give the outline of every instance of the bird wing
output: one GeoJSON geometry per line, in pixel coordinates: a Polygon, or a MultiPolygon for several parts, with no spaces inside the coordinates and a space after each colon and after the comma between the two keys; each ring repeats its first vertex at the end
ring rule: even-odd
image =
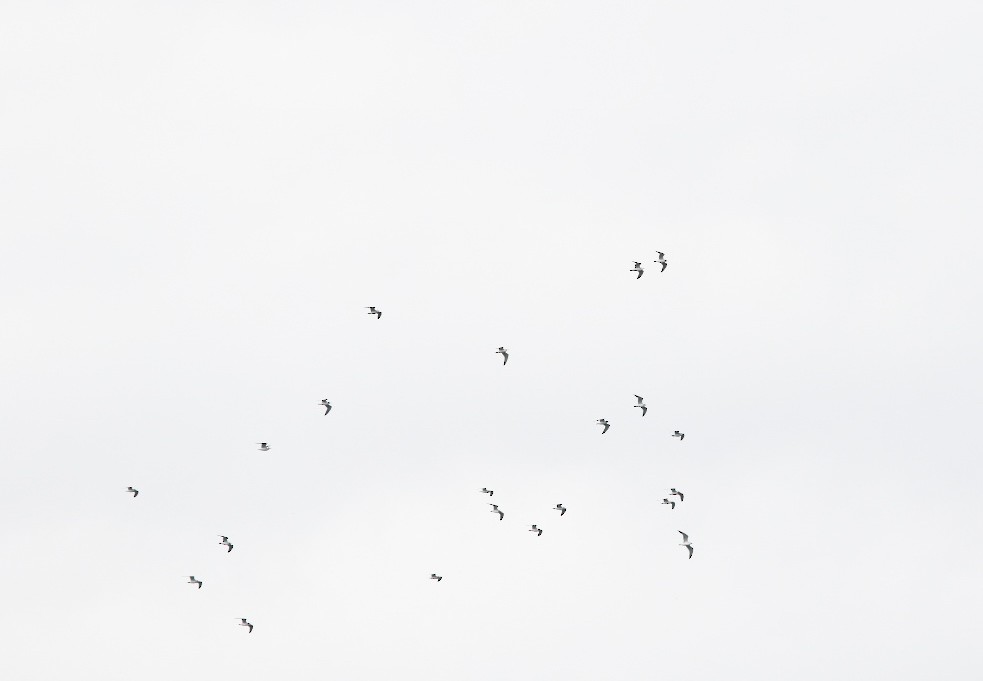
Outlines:
{"type": "Polygon", "coordinates": [[[643,416],[647,413],[647,408],[645,405],[641,405],[642,412],[643,416]]]}
{"type": "Polygon", "coordinates": [[[660,272],[664,272],[664,271],[666,268],[668,263],[665,261],[664,261],[660,264],[662,264],[662,268],[661,268],[660,272]]]}
{"type": "Polygon", "coordinates": [[[249,632],[250,634],[253,630],[253,625],[249,624],[247,624],[249,632]]]}
{"type": "Polygon", "coordinates": [[[675,502],[671,502],[670,500],[669,504],[671,505],[671,509],[674,510],[675,504],[675,502]]]}
{"type": "Polygon", "coordinates": [[[504,518],[504,512],[499,511],[500,519],[501,520],[505,519],[504,518]]]}
{"type": "Polygon", "coordinates": [[[642,276],[643,272],[644,271],[640,268],[636,271],[638,271],[638,275],[637,275],[636,279],[638,279],[642,276]]]}
{"type": "Polygon", "coordinates": [[[684,497],[683,493],[679,492],[676,492],[680,499],[680,501],[684,501],[684,497]]]}
{"type": "Polygon", "coordinates": [[[681,531],[678,531],[682,536],[684,542],[687,542],[688,540],[688,535],[685,533],[681,531]]]}
{"type": "Polygon", "coordinates": [[[635,396],[639,405],[641,405],[643,402],[643,398],[640,396],[639,396],[636,394],[635,396]]]}
{"type": "Polygon", "coordinates": [[[610,426],[608,425],[610,424],[605,423],[604,425],[604,429],[602,430],[602,434],[606,433],[610,426]]]}
{"type": "Polygon", "coordinates": [[[232,548],[233,550],[233,545],[231,544],[227,544],[228,547],[227,552],[231,552],[232,548]]]}
{"type": "Polygon", "coordinates": [[[689,553],[689,557],[691,560],[693,553],[693,546],[689,545],[687,545],[687,548],[689,553]]]}
{"type": "Polygon", "coordinates": [[[682,442],[683,438],[684,440],[685,434],[680,434],[680,438],[682,442]]]}
{"type": "Polygon", "coordinates": [[[199,581],[197,582],[199,590],[202,586],[203,582],[199,581]]]}
{"type": "Polygon", "coordinates": [[[562,508],[564,509],[561,509],[561,518],[563,514],[564,515],[567,509],[566,508],[562,508]]]}
{"type": "Polygon", "coordinates": [[[508,353],[504,352],[503,353],[503,366],[507,363],[508,357],[508,353]]]}

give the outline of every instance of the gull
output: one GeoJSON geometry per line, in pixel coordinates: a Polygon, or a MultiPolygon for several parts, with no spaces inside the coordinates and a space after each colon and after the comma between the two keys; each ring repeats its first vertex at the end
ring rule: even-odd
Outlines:
{"type": "Polygon", "coordinates": [[[597,423],[604,426],[604,427],[602,431],[602,435],[607,432],[610,426],[609,422],[606,421],[606,419],[599,419],[595,422],[597,423]]]}
{"type": "Polygon", "coordinates": [[[201,580],[197,580],[194,576],[190,576],[189,578],[189,582],[187,583],[197,584],[199,589],[200,589],[203,583],[201,580]]]}
{"type": "Polygon", "coordinates": [[[126,491],[131,494],[132,492],[134,499],[139,493],[140,492],[131,486],[129,486],[126,491]]]}
{"type": "Polygon", "coordinates": [[[485,493],[489,495],[490,497],[493,496],[494,492],[493,490],[490,490],[484,487],[480,490],[481,493],[485,493]]]}
{"type": "Polygon", "coordinates": [[[637,400],[638,404],[634,405],[635,408],[641,408],[643,418],[647,411],[647,407],[644,403],[643,397],[636,395],[635,396],[637,400]]]}
{"type": "Polygon", "coordinates": [[[377,310],[374,306],[370,306],[365,309],[371,310],[366,314],[372,315],[376,315],[377,319],[381,319],[381,314],[383,313],[379,310],[377,310]]]}
{"type": "Polygon", "coordinates": [[[666,498],[662,499],[662,504],[667,504],[671,505],[671,509],[673,509],[674,511],[675,506],[675,502],[671,501],[666,498]]]}
{"type": "Polygon", "coordinates": [[[675,430],[672,436],[673,437],[677,437],[682,441],[685,436],[685,434],[677,430],[675,430]]]}
{"type": "Polygon", "coordinates": [[[664,253],[656,251],[659,256],[659,260],[653,262],[659,263],[663,266],[660,272],[664,272],[664,271],[667,266],[668,262],[665,260],[664,253]]]}
{"type": "Polygon", "coordinates": [[[263,442],[257,442],[259,443],[255,443],[260,445],[259,450],[262,451],[267,451],[271,450],[267,443],[263,442]]]}
{"type": "Polygon", "coordinates": [[[218,544],[227,546],[227,553],[233,549],[233,544],[229,543],[227,536],[217,535],[223,540],[218,544]]]}
{"type": "Polygon", "coordinates": [[[688,549],[690,560],[692,557],[694,548],[690,542],[687,534],[681,531],[677,531],[682,535],[683,539],[683,543],[679,545],[684,546],[688,549]]]}
{"type": "Polygon", "coordinates": [[[680,492],[678,492],[675,488],[671,488],[670,491],[670,495],[677,495],[679,498],[680,502],[684,501],[684,494],[680,492]]]}
{"type": "Polygon", "coordinates": [[[239,618],[241,619],[240,626],[244,626],[248,627],[249,631],[248,633],[251,633],[253,629],[253,625],[249,623],[248,622],[246,618],[239,618]]]}
{"type": "Polygon", "coordinates": [[[538,536],[542,536],[541,535],[543,531],[542,529],[538,528],[536,524],[532,524],[531,527],[530,532],[536,532],[538,536]]]}
{"type": "Polygon", "coordinates": [[[442,576],[438,576],[437,574],[433,573],[432,573],[430,577],[430,579],[440,581],[442,580],[442,576]]]}
{"type": "Polygon", "coordinates": [[[500,346],[496,352],[496,354],[502,354],[503,356],[503,366],[507,363],[508,357],[508,352],[505,348],[500,346]]]}
{"type": "Polygon", "coordinates": [[[331,411],[332,407],[329,401],[325,398],[319,403],[326,408],[325,415],[326,415],[331,411]]]}
{"type": "Polygon", "coordinates": [[[500,520],[504,520],[504,512],[502,512],[499,508],[497,504],[488,504],[492,506],[492,512],[498,513],[500,516],[500,520]]]}
{"type": "Polygon", "coordinates": [[[567,509],[560,503],[559,503],[554,507],[556,511],[557,510],[561,510],[560,511],[561,518],[564,515],[567,509]]]}
{"type": "Polygon", "coordinates": [[[635,267],[628,271],[634,271],[638,273],[636,280],[640,278],[644,272],[645,271],[641,268],[641,264],[640,262],[636,262],[634,263],[635,267]]]}

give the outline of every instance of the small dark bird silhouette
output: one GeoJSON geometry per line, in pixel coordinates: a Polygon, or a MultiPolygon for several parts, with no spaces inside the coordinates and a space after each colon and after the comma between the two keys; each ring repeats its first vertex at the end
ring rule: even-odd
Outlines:
{"type": "Polygon", "coordinates": [[[218,544],[222,545],[227,546],[227,553],[233,549],[233,544],[229,543],[228,536],[217,535],[223,540],[218,544]]]}
{"type": "Polygon", "coordinates": [[[562,505],[562,504],[558,503],[554,508],[556,509],[554,510],[560,510],[560,512],[561,518],[565,513],[567,509],[562,505]]]}
{"type": "Polygon", "coordinates": [[[434,573],[432,573],[430,577],[430,579],[440,581],[442,580],[442,576],[439,576],[434,573]]]}
{"type": "Polygon", "coordinates": [[[664,253],[656,251],[659,256],[659,260],[653,262],[661,263],[662,267],[660,273],[666,269],[668,262],[665,260],[664,253]]]}
{"type": "Polygon", "coordinates": [[[536,524],[532,524],[531,527],[530,532],[536,532],[538,536],[542,536],[541,535],[543,531],[542,529],[538,528],[536,524]]]}
{"type": "Polygon", "coordinates": [[[133,498],[136,498],[139,493],[140,492],[131,486],[129,487],[128,487],[126,491],[133,494],[133,498]]]}
{"type": "Polygon", "coordinates": [[[484,487],[480,490],[481,493],[485,493],[492,497],[494,493],[495,492],[484,487]]]}
{"type": "Polygon", "coordinates": [[[267,443],[263,442],[259,442],[261,443],[255,443],[260,445],[259,450],[262,451],[267,451],[271,450],[267,443]]]}
{"type": "Polygon", "coordinates": [[[603,425],[602,435],[607,432],[610,426],[609,422],[606,421],[606,419],[598,419],[596,422],[601,425],[603,425]]]}
{"type": "Polygon", "coordinates": [[[644,403],[643,397],[635,395],[638,403],[633,407],[642,409],[642,414],[643,418],[647,411],[647,407],[644,403]]]}
{"type": "Polygon", "coordinates": [[[636,279],[640,279],[640,278],[644,272],[639,261],[634,263],[635,266],[630,271],[638,273],[636,279]]]}
{"type": "Polygon", "coordinates": [[[509,355],[507,350],[503,347],[499,347],[495,354],[503,354],[503,366],[507,363],[509,355]]]}
{"type": "Polygon", "coordinates": [[[253,629],[253,625],[249,623],[248,623],[246,618],[239,618],[241,619],[240,626],[244,626],[248,627],[248,633],[252,633],[253,629]]]}
{"type": "Polygon", "coordinates": [[[201,580],[197,580],[194,576],[190,576],[189,578],[189,582],[188,583],[196,584],[198,585],[198,589],[200,589],[203,583],[201,580]]]}
{"type": "Polygon", "coordinates": [[[504,512],[502,512],[496,504],[488,504],[492,506],[492,511],[490,512],[498,513],[500,517],[500,521],[504,519],[504,512]]]}
{"type": "Polygon", "coordinates": [[[672,437],[678,437],[682,442],[683,438],[684,440],[685,434],[677,430],[673,433],[672,437]]]}
{"type": "Polygon", "coordinates": [[[670,491],[670,495],[675,495],[679,497],[680,502],[684,501],[684,494],[680,492],[678,492],[675,488],[671,488],[670,491]]]}
{"type": "Polygon", "coordinates": [[[666,498],[662,499],[662,504],[670,504],[672,509],[674,510],[675,506],[675,502],[671,501],[666,498]]]}
{"type": "Polygon", "coordinates": [[[371,310],[366,314],[372,315],[374,315],[373,314],[377,316],[377,320],[381,319],[382,311],[378,310],[373,306],[365,308],[371,310]]]}
{"type": "Polygon", "coordinates": [[[326,415],[331,411],[332,407],[330,403],[327,399],[324,399],[319,403],[326,408],[325,415],[326,415]]]}

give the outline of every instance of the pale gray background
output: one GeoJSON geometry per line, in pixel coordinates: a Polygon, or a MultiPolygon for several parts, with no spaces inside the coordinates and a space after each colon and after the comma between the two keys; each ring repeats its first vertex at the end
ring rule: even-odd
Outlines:
{"type": "Polygon", "coordinates": [[[979,679],[981,531],[980,395],[981,27],[980,2],[693,2],[532,0],[385,2],[30,2],[5,2],[0,11],[0,223],[2,471],[0,478],[0,670],[7,679],[754,679],[979,679]],[[690,494],[674,512],[657,503],[672,485],[690,494]],[[507,518],[490,515],[481,485],[493,486],[507,518]],[[697,554],[687,561],[676,530],[690,532],[697,554]],[[628,271],[634,259],[650,262],[640,282],[628,271]],[[634,392],[648,398],[648,417],[632,408],[634,392]],[[237,549],[226,556],[215,534],[229,534],[237,549]],[[504,370],[495,349],[504,344],[513,354],[504,370]],[[594,420],[604,416],[613,427],[602,439],[594,420]],[[252,636],[235,624],[243,615],[257,626],[252,636]],[[336,405],[328,418],[316,404],[324,396],[336,405]],[[658,274],[656,249],[672,263],[658,274]]]}

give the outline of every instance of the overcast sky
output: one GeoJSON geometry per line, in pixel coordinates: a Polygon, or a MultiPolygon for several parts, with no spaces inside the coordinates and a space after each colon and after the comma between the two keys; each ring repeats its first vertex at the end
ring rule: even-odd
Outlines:
{"type": "Polygon", "coordinates": [[[983,120],[983,10],[979,2],[534,0],[381,2],[9,2],[0,6],[0,437],[0,670],[7,679],[473,680],[598,679],[776,680],[978,678],[983,465],[980,460],[983,120]],[[492,516],[481,487],[493,488],[506,518],[492,516]],[[673,486],[687,494],[674,510],[659,503],[673,486]],[[677,531],[689,532],[696,554],[688,561],[677,531]],[[648,415],[632,408],[635,393],[647,398],[648,415]]]}

